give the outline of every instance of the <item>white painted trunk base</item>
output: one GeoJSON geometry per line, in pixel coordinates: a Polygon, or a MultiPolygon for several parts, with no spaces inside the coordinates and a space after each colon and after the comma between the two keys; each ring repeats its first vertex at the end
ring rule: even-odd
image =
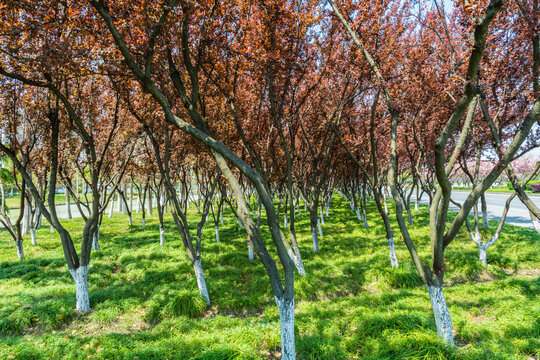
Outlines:
{"type": "Polygon", "coordinates": [[[320,219],[317,219],[317,224],[319,232],[319,236],[322,237],[323,237],[322,226],[321,228],[321,223],[320,219]]]}
{"type": "Polygon", "coordinates": [[[132,217],[133,216],[129,215],[129,225],[130,227],[133,226],[133,222],[132,217]]]}
{"type": "MultiPolygon", "coordinates": [[[[296,255],[292,248],[289,248],[288,250],[288,254],[290,258],[293,262],[299,274],[299,275],[303,276],[307,275],[306,274],[301,257],[296,255]]],[[[298,254],[300,254],[299,252],[298,250],[298,254]]]]}
{"type": "Polygon", "coordinates": [[[367,221],[367,217],[365,207],[362,210],[363,216],[363,220],[365,229],[369,229],[369,225],[367,221]]]}
{"type": "Polygon", "coordinates": [[[247,240],[248,248],[248,258],[250,262],[254,260],[254,250],[252,241],[249,239],[247,240]]]}
{"type": "Polygon", "coordinates": [[[145,229],[145,226],[146,222],[144,218],[142,220],[142,229],[145,229]]]}
{"type": "Polygon", "coordinates": [[[414,225],[414,222],[411,211],[410,212],[410,207],[407,207],[408,220],[410,225],[414,225]]]}
{"type": "Polygon", "coordinates": [[[75,283],[76,295],[76,310],[79,312],[86,312],[90,311],[89,295],[87,279],[88,277],[88,265],[82,266],[76,269],[69,269],[70,273],[75,283]]]}
{"type": "Polygon", "coordinates": [[[396,255],[394,239],[395,238],[391,237],[387,239],[387,240],[389,248],[390,259],[391,261],[391,265],[393,268],[397,268],[399,265],[398,260],[396,255]]]}
{"type": "Polygon", "coordinates": [[[18,259],[20,260],[24,260],[24,255],[23,242],[22,240],[20,241],[15,241],[16,248],[17,252],[18,259]]]}
{"type": "Polygon", "coordinates": [[[218,225],[215,225],[215,229],[216,241],[218,243],[220,243],[220,238],[219,229],[218,225]]]}
{"type": "Polygon", "coordinates": [[[323,211],[321,207],[320,212],[320,221],[323,225],[324,224],[324,220],[323,211]]]}
{"type": "Polygon", "coordinates": [[[287,213],[284,213],[284,229],[287,229],[288,228],[288,224],[287,213]]]}
{"type": "Polygon", "coordinates": [[[220,215],[220,219],[221,225],[224,225],[223,218],[223,212],[220,212],[219,217],[220,215]]]}
{"type": "Polygon", "coordinates": [[[479,260],[483,265],[487,265],[487,251],[488,247],[484,244],[478,244],[479,254],[479,260]]]}
{"type": "Polygon", "coordinates": [[[51,224],[50,227],[50,232],[51,234],[54,233],[55,230],[53,226],[51,224]]]}
{"type": "Polygon", "coordinates": [[[31,241],[32,245],[37,245],[36,233],[36,229],[32,228],[31,231],[31,241]]]}
{"type": "Polygon", "coordinates": [[[448,342],[453,346],[454,344],[452,323],[450,315],[447,304],[444,297],[443,290],[442,286],[434,286],[426,285],[430,298],[435,319],[437,330],[438,335],[448,342]]]}
{"type": "Polygon", "coordinates": [[[312,234],[313,246],[313,251],[315,252],[319,251],[319,246],[317,230],[315,227],[312,227],[311,230],[312,234]]]}
{"type": "Polygon", "coordinates": [[[210,301],[203,272],[201,261],[202,260],[198,259],[193,264],[194,269],[198,287],[201,295],[205,300],[207,305],[210,305],[210,301]]]}
{"type": "Polygon", "coordinates": [[[92,247],[94,251],[99,251],[100,249],[99,241],[95,233],[93,236],[92,247]]]}
{"type": "Polygon", "coordinates": [[[113,213],[114,207],[114,195],[111,199],[111,203],[108,215],[108,218],[111,218],[113,213]]]}
{"type": "Polygon", "coordinates": [[[164,229],[162,228],[160,228],[160,246],[163,246],[164,244],[164,239],[165,241],[164,234],[164,229]]]}
{"type": "Polygon", "coordinates": [[[363,220],[362,216],[358,208],[356,208],[355,212],[358,220],[362,222],[363,220]]]}
{"type": "Polygon", "coordinates": [[[415,209],[417,212],[419,208],[418,201],[417,199],[415,202],[415,209]]]}
{"type": "Polygon", "coordinates": [[[540,234],[540,220],[536,219],[537,220],[532,221],[533,226],[536,231],[540,234]]]}
{"type": "Polygon", "coordinates": [[[281,299],[275,296],[275,300],[279,310],[280,319],[281,337],[281,360],[292,360],[296,359],[295,348],[294,318],[294,300],[289,300],[281,299]]]}

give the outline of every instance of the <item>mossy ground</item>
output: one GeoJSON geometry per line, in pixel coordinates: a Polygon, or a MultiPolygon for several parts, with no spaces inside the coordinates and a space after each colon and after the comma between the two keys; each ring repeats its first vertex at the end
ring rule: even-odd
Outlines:
{"type": "MultiPolygon", "coordinates": [[[[212,305],[206,309],[198,294],[192,268],[171,218],[167,216],[165,246],[159,246],[159,231],[156,213],[147,219],[146,230],[141,228],[140,214],[136,215],[133,228],[128,226],[127,216],[119,214],[104,220],[101,230],[101,251],[93,252],[89,274],[90,300],[93,311],[83,316],[75,314],[74,286],[66,266],[57,234],[50,234],[46,223],[37,233],[38,245],[33,247],[27,238],[25,242],[26,261],[18,262],[12,241],[6,232],[0,232],[0,359],[278,359],[280,342],[278,313],[263,266],[257,259],[252,263],[248,261],[245,232],[228,210],[224,215],[225,225],[220,227],[221,243],[215,243],[213,223],[205,225],[202,254],[204,269],[212,305]]],[[[451,350],[438,340],[428,296],[411,265],[410,257],[395,228],[399,270],[391,270],[383,225],[374,206],[369,208],[369,230],[365,230],[345,202],[336,196],[324,225],[319,254],[312,253],[308,214],[303,211],[297,218],[297,229],[307,277],[296,276],[296,346],[299,359],[536,359],[540,357],[540,236],[532,230],[506,225],[500,238],[488,251],[488,268],[477,261],[477,248],[463,231],[445,253],[447,266],[445,294],[453,320],[457,347],[451,350]]],[[[413,211],[415,222],[410,231],[424,260],[429,261],[427,208],[413,211]]],[[[82,231],[82,220],[75,219],[64,222],[76,240],[82,231]]],[[[193,227],[200,220],[192,206],[190,215],[193,227]]],[[[269,248],[273,248],[267,228],[262,227],[269,248]]]]}

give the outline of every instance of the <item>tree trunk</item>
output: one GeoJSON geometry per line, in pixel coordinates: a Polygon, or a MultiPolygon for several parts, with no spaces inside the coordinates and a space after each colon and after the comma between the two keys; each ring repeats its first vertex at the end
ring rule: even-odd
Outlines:
{"type": "Polygon", "coordinates": [[[96,234],[94,233],[93,237],[92,246],[93,250],[97,251],[101,250],[100,249],[99,241],[96,234]]]}
{"type": "Polygon", "coordinates": [[[540,234],[540,221],[530,210],[529,212],[530,216],[532,224],[533,224],[533,228],[540,234]]]}
{"type": "Polygon", "coordinates": [[[487,211],[487,203],[485,198],[485,194],[482,194],[481,197],[481,207],[482,213],[483,225],[485,228],[489,228],[488,216],[487,211]]]}
{"type": "Polygon", "coordinates": [[[133,215],[129,214],[129,226],[132,227],[133,225],[132,216],[133,215]]]}
{"type": "Polygon", "coordinates": [[[31,231],[31,241],[32,245],[37,245],[36,234],[36,229],[32,228],[31,231]]]}
{"type": "Polygon", "coordinates": [[[66,207],[68,219],[72,219],[72,215],[70,203],[70,197],[69,193],[66,188],[65,194],[66,200],[66,207]]]}
{"type": "Polygon", "coordinates": [[[387,240],[389,248],[389,251],[391,263],[392,268],[397,268],[399,265],[398,260],[396,255],[394,239],[393,237],[388,237],[387,240]]]}
{"type": "MultiPolygon", "coordinates": [[[[26,235],[29,233],[31,226],[31,204],[30,204],[25,195],[24,204],[24,209],[22,225],[22,235],[26,235]]],[[[23,196],[23,194],[20,195],[23,196]]]]}
{"type": "MultiPolygon", "coordinates": [[[[121,201],[122,205],[122,214],[126,214],[127,212],[127,202],[123,201],[121,201]]],[[[127,184],[124,184],[123,191],[124,198],[127,193],[127,184]]],[[[125,201],[125,198],[124,199],[125,201]]]]}
{"type": "Polygon", "coordinates": [[[50,227],[50,232],[51,234],[55,232],[55,230],[53,226],[51,224],[50,227]]]}
{"type": "Polygon", "coordinates": [[[164,229],[161,225],[160,227],[160,246],[163,246],[164,244],[164,229]]]}
{"type": "Polygon", "coordinates": [[[207,305],[210,305],[210,301],[207,289],[206,284],[200,259],[198,259],[193,262],[193,265],[200,294],[205,300],[207,305]]]}
{"type": "Polygon", "coordinates": [[[117,208],[117,212],[122,213],[123,213],[123,203],[122,198],[118,189],[117,193],[118,201],[117,208]]]}
{"type": "Polygon", "coordinates": [[[322,226],[321,228],[321,223],[320,219],[317,219],[317,224],[319,232],[319,236],[322,237],[323,237],[322,226]]]}
{"type": "Polygon", "coordinates": [[[80,266],[76,269],[69,269],[70,273],[75,283],[76,291],[76,310],[81,313],[90,311],[89,295],[87,277],[88,279],[88,265],[84,266],[80,266]]]}
{"type": "Polygon", "coordinates": [[[317,231],[316,227],[313,227],[312,225],[311,229],[313,245],[313,251],[315,252],[319,251],[319,244],[317,231]]]}
{"type": "Polygon", "coordinates": [[[411,211],[410,206],[410,204],[406,204],[406,209],[408,217],[409,224],[412,225],[414,224],[414,222],[411,211]]]}
{"type": "Polygon", "coordinates": [[[215,225],[215,229],[216,241],[218,244],[220,241],[219,229],[218,225],[215,225]]]}
{"type": "Polygon", "coordinates": [[[363,220],[365,229],[369,229],[370,228],[368,223],[367,220],[367,216],[366,212],[365,203],[364,206],[362,208],[363,220]]]}
{"type": "Polygon", "coordinates": [[[323,210],[321,206],[320,211],[320,223],[323,224],[324,224],[324,221],[323,210]]]}
{"type": "Polygon", "coordinates": [[[254,252],[253,245],[252,241],[248,238],[247,242],[248,244],[248,258],[251,263],[254,259],[254,252]]]}
{"type": "Polygon", "coordinates": [[[111,196],[111,203],[108,216],[109,220],[111,218],[113,213],[114,207],[114,196],[115,195],[111,196]]]}
{"type": "Polygon", "coordinates": [[[281,299],[275,296],[275,300],[279,310],[280,319],[281,335],[281,360],[292,360],[296,359],[295,348],[294,319],[294,300],[281,299]]]}
{"type": "Polygon", "coordinates": [[[487,265],[487,251],[488,247],[484,244],[479,243],[478,245],[479,253],[479,260],[483,265],[487,265]]]}
{"type": "Polygon", "coordinates": [[[22,261],[23,259],[24,261],[24,257],[23,240],[21,239],[16,239],[15,242],[17,253],[18,259],[22,261]]]}
{"type": "Polygon", "coordinates": [[[148,194],[148,198],[147,203],[148,201],[147,207],[147,211],[149,216],[153,216],[153,211],[152,213],[153,206],[152,201],[153,203],[152,192],[149,188],[148,194]]]}
{"type": "Polygon", "coordinates": [[[437,330],[438,335],[453,346],[454,344],[452,323],[450,315],[447,304],[444,297],[442,285],[430,286],[432,285],[426,285],[430,298],[435,319],[437,330]]]}

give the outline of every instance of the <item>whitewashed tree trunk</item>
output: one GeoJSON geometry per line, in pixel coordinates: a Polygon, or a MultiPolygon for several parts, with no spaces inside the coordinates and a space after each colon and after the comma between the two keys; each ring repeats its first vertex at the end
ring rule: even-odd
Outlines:
{"type": "Polygon", "coordinates": [[[30,204],[26,198],[25,196],[24,203],[24,210],[22,222],[22,230],[21,228],[22,235],[26,235],[29,233],[31,226],[31,213],[30,204]]]}
{"type": "Polygon", "coordinates": [[[55,232],[55,230],[53,226],[51,224],[50,227],[50,232],[51,234],[55,232]]]}
{"type": "Polygon", "coordinates": [[[253,244],[249,238],[247,242],[248,244],[248,258],[251,263],[254,259],[254,253],[253,244]]]}
{"type": "Polygon", "coordinates": [[[210,303],[210,301],[207,289],[206,284],[200,259],[194,261],[193,265],[200,294],[205,300],[208,306],[210,303]]]}
{"type": "Polygon", "coordinates": [[[279,310],[280,319],[281,335],[281,360],[292,360],[296,359],[295,348],[294,318],[294,300],[281,299],[275,296],[275,300],[279,310]]]}
{"type": "Polygon", "coordinates": [[[529,212],[532,224],[534,229],[540,234],[540,220],[531,212],[529,212]]]}
{"type": "Polygon", "coordinates": [[[487,228],[489,228],[488,214],[487,211],[483,211],[482,213],[483,219],[483,226],[487,228]]]}
{"type": "Polygon", "coordinates": [[[444,297],[443,290],[442,286],[434,286],[426,285],[430,298],[435,319],[437,330],[438,335],[453,346],[454,344],[452,323],[450,315],[447,304],[444,297]]]}
{"type": "Polygon", "coordinates": [[[313,251],[315,252],[319,251],[319,246],[317,230],[315,227],[312,227],[311,229],[313,244],[313,251]]]}
{"type": "Polygon", "coordinates": [[[384,203],[385,213],[388,214],[388,209],[385,195],[384,198],[384,203]]]}
{"type": "Polygon", "coordinates": [[[289,248],[288,253],[289,256],[293,262],[299,274],[299,275],[304,276],[306,275],[305,268],[304,268],[299,249],[297,249],[298,257],[295,253],[292,248],[289,248]]]}
{"type": "Polygon", "coordinates": [[[367,216],[365,207],[362,208],[363,220],[365,229],[369,229],[369,225],[367,221],[367,216]]]}
{"type": "Polygon", "coordinates": [[[362,222],[363,220],[360,212],[358,208],[356,208],[355,212],[358,219],[358,220],[362,222]]]}
{"type": "Polygon", "coordinates": [[[66,188],[65,195],[66,207],[68,219],[72,219],[71,205],[70,201],[70,197],[69,193],[66,188]]]}
{"type": "Polygon", "coordinates": [[[285,211],[284,216],[284,229],[287,229],[288,227],[288,223],[287,214],[285,211]]]}
{"type": "Polygon", "coordinates": [[[136,213],[140,213],[139,212],[141,208],[141,202],[139,198],[138,197],[137,204],[136,213]]]}
{"type": "Polygon", "coordinates": [[[129,207],[132,212],[133,210],[133,179],[130,183],[130,202],[129,207]]]}
{"type": "Polygon", "coordinates": [[[389,251],[391,263],[392,268],[397,268],[399,265],[398,260],[396,255],[394,239],[395,238],[391,237],[387,239],[387,240],[389,248],[389,251]]]}
{"type": "Polygon", "coordinates": [[[164,228],[162,227],[160,227],[160,246],[163,246],[164,244],[165,239],[164,236],[165,232],[164,234],[164,228]]]}
{"type": "Polygon", "coordinates": [[[129,215],[129,225],[130,227],[134,225],[133,224],[132,215],[129,215]]]}
{"type": "Polygon", "coordinates": [[[146,222],[144,218],[142,220],[142,229],[145,229],[145,226],[146,222]]]}
{"type": "Polygon", "coordinates": [[[319,232],[319,236],[322,237],[323,237],[322,226],[321,228],[321,223],[320,219],[317,219],[317,224],[319,232]]]}
{"type": "Polygon", "coordinates": [[[218,225],[215,225],[215,229],[216,241],[218,243],[220,243],[220,238],[219,229],[218,225]]]}
{"type": "Polygon", "coordinates": [[[21,240],[16,240],[15,242],[16,246],[17,254],[19,260],[24,260],[24,256],[23,241],[21,240]]]}
{"type": "Polygon", "coordinates": [[[111,203],[108,215],[109,220],[112,217],[114,209],[114,196],[115,195],[111,196],[111,203]]]}
{"type": "Polygon", "coordinates": [[[478,244],[479,254],[479,260],[483,265],[487,265],[487,249],[488,247],[484,244],[478,244]]]}
{"type": "Polygon", "coordinates": [[[87,277],[88,279],[88,265],[82,266],[76,269],[69,269],[70,273],[75,283],[76,293],[76,310],[82,313],[90,311],[89,295],[87,277]]]}
{"type": "Polygon", "coordinates": [[[320,210],[320,221],[323,225],[324,224],[324,220],[323,211],[321,207],[320,210]]]}
{"type": "Polygon", "coordinates": [[[419,200],[417,199],[416,198],[415,205],[415,211],[418,211],[419,209],[419,205],[418,204],[419,200]]]}
{"type": "Polygon", "coordinates": [[[221,210],[219,214],[221,225],[224,225],[223,218],[223,213],[221,210]]]}
{"type": "Polygon", "coordinates": [[[410,208],[410,206],[407,206],[407,212],[409,224],[412,225],[414,224],[414,222],[410,208]]]}
{"type": "Polygon", "coordinates": [[[96,234],[94,232],[93,236],[92,247],[94,251],[99,251],[100,249],[99,241],[96,234]]]}
{"type": "Polygon", "coordinates": [[[37,245],[36,234],[36,229],[32,228],[31,231],[31,241],[32,245],[37,245]]]}

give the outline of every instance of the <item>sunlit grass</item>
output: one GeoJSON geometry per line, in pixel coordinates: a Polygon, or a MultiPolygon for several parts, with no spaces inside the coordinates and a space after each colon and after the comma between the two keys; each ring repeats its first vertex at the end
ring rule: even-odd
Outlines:
{"type": "MultiPolygon", "coordinates": [[[[245,231],[228,210],[224,216],[225,226],[220,227],[221,243],[215,243],[213,224],[206,224],[202,248],[202,262],[212,303],[207,309],[198,294],[192,268],[171,218],[167,215],[165,246],[160,246],[157,214],[147,218],[146,230],[141,228],[140,214],[136,215],[131,230],[126,216],[115,214],[112,219],[105,218],[101,230],[101,251],[93,252],[89,275],[90,299],[93,312],[80,318],[75,312],[74,286],[66,266],[57,234],[50,234],[47,223],[37,232],[38,246],[31,246],[29,238],[25,240],[26,261],[18,263],[14,246],[5,232],[0,233],[0,359],[266,359],[279,357],[279,316],[263,266],[259,261],[249,262],[245,231]]],[[[463,231],[445,252],[447,267],[445,295],[452,315],[458,347],[450,350],[438,340],[427,294],[411,264],[410,257],[395,227],[397,253],[401,268],[394,271],[390,267],[384,229],[374,205],[369,208],[370,230],[365,230],[347,204],[336,196],[324,225],[319,254],[312,253],[308,213],[297,215],[297,231],[307,276],[296,276],[296,345],[299,359],[532,359],[540,357],[540,305],[537,298],[540,291],[540,237],[532,230],[506,225],[499,241],[488,250],[488,268],[478,263],[476,247],[463,231]]],[[[415,224],[409,228],[423,259],[429,261],[426,207],[414,214],[415,224]]],[[[82,221],[76,219],[64,222],[76,240],[82,231],[82,221]]],[[[268,229],[261,230],[268,247],[273,248],[268,229]]],[[[190,217],[193,228],[199,219],[193,206],[190,217]]]]}

